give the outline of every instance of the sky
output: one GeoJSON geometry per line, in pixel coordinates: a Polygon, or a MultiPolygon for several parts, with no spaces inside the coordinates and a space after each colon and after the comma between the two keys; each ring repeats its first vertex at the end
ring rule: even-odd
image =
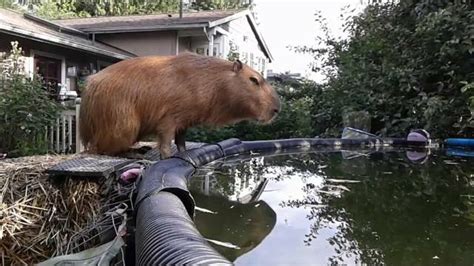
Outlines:
{"type": "Polygon", "coordinates": [[[306,45],[310,46],[316,44],[315,39],[318,34],[322,34],[315,21],[315,13],[319,10],[323,16],[327,19],[331,32],[337,36],[342,34],[341,26],[342,22],[340,19],[341,9],[349,4],[351,8],[357,8],[359,11],[362,6],[361,0],[254,0],[260,30],[274,58],[274,62],[267,67],[275,72],[282,72],[289,71],[293,73],[300,73],[304,76],[316,80],[320,79],[319,75],[311,72],[309,66],[311,59],[308,55],[298,54],[289,50],[286,46],[297,46],[306,45]]]}

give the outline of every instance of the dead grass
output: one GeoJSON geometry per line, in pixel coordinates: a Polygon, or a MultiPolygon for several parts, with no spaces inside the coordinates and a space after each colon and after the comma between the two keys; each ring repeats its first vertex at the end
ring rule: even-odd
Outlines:
{"type": "MultiPolygon", "coordinates": [[[[114,190],[112,194],[110,182],[104,186],[105,180],[98,180],[66,178],[52,182],[44,171],[49,167],[64,160],[72,158],[73,156],[46,155],[40,156],[25,157],[0,161],[0,264],[5,265],[29,265],[43,261],[54,256],[68,254],[97,245],[100,240],[98,231],[107,229],[116,222],[115,217],[108,219],[104,214],[106,210],[110,210],[117,207],[119,203],[115,202],[122,194],[114,190]],[[100,226],[100,230],[96,229],[100,226]]],[[[123,193],[130,193],[131,187],[123,193]]]]}

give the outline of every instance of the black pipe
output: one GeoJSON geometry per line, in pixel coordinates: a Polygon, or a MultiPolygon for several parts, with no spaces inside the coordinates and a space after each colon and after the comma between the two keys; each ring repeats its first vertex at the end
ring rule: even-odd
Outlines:
{"type": "Polygon", "coordinates": [[[192,220],[188,214],[188,211],[179,197],[170,192],[162,192],[152,195],[143,200],[138,211],[136,227],[136,258],[137,265],[171,265],[220,264],[227,265],[232,264],[212,248],[196,229],[192,220]]]}

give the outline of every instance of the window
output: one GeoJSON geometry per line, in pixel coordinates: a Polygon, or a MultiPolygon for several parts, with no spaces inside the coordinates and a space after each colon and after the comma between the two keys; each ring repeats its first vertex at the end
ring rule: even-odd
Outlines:
{"type": "Polygon", "coordinates": [[[61,65],[62,61],[58,59],[35,55],[34,59],[35,73],[39,74],[43,79],[44,85],[47,91],[54,97],[58,96],[59,90],[59,85],[61,82],[61,65]]]}

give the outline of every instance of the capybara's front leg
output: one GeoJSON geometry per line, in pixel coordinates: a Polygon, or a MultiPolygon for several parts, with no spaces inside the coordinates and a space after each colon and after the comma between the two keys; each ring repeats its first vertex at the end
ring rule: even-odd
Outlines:
{"type": "Polygon", "coordinates": [[[174,136],[174,129],[171,130],[167,129],[165,130],[168,130],[163,132],[163,131],[158,134],[158,143],[160,152],[160,156],[162,160],[170,157],[171,155],[171,143],[174,136]]]}
{"type": "Polygon", "coordinates": [[[175,143],[179,152],[182,152],[186,150],[185,137],[186,133],[186,129],[181,129],[183,130],[177,130],[175,134],[175,143]]]}

